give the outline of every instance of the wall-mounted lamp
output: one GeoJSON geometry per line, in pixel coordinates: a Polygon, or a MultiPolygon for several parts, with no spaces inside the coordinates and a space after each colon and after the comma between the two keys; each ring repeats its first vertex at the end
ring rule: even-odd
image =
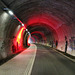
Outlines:
{"type": "Polygon", "coordinates": [[[25,30],[28,31],[28,29],[25,30]]]}
{"type": "Polygon", "coordinates": [[[8,12],[10,15],[14,15],[14,13],[13,12],[9,10],[8,12]]]}
{"type": "Polygon", "coordinates": [[[27,33],[30,34],[30,32],[27,33]]]}
{"type": "Polygon", "coordinates": [[[24,24],[21,25],[24,26],[24,24]]]}

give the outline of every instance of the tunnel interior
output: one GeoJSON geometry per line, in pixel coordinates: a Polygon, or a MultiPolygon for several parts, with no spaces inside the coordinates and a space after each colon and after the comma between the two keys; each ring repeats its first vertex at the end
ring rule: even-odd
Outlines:
{"type": "Polygon", "coordinates": [[[24,48],[26,48],[29,44],[28,42],[29,38],[31,39],[32,43],[38,43],[47,44],[51,45],[53,42],[54,48],[55,46],[56,41],[58,41],[58,45],[57,49],[64,50],[65,48],[65,42],[67,39],[68,43],[68,49],[74,48],[73,49],[75,48],[75,47],[74,47],[73,47],[71,47],[71,44],[74,44],[74,45],[75,46],[75,17],[75,1],[73,0],[0,0],[0,49],[1,53],[4,52],[5,52],[5,55],[1,54],[5,57],[10,56],[8,55],[12,55],[12,50],[11,52],[12,46],[12,44],[14,40],[14,45],[19,46],[20,51],[24,48]],[[24,27],[22,27],[20,22],[12,15],[11,16],[8,12],[8,9],[12,10],[17,17],[24,23],[24,27]],[[26,30],[27,29],[29,30],[26,30]],[[71,41],[72,40],[74,41],[71,41]]]}
{"type": "Polygon", "coordinates": [[[55,39],[54,37],[55,33],[53,29],[49,27],[49,26],[42,23],[37,23],[35,24],[29,25],[27,28],[31,34],[31,36],[35,39],[34,42],[35,43],[36,42],[40,43],[38,42],[46,43],[50,43],[50,41],[52,41],[56,39],[57,37],[57,35],[55,39]]]}

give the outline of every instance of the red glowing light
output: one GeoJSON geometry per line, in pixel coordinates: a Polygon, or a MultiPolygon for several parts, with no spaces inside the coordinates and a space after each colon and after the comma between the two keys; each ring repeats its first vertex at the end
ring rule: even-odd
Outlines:
{"type": "Polygon", "coordinates": [[[39,37],[35,35],[31,35],[38,40],[39,43],[39,37]]]}
{"type": "Polygon", "coordinates": [[[41,24],[42,23],[49,26],[49,28],[52,28],[52,33],[55,39],[55,40],[64,41],[65,34],[66,35],[67,35],[72,32],[68,30],[71,30],[69,26],[65,25],[64,26],[64,22],[55,16],[51,15],[53,14],[44,13],[46,14],[42,13],[42,15],[38,13],[36,15],[32,14],[31,18],[30,16],[27,22],[28,25],[33,25],[34,26],[35,25],[36,27],[36,24],[41,24]],[[66,28],[67,28],[67,29],[66,30],[66,28]]]}
{"type": "Polygon", "coordinates": [[[16,37],[13,42],[15,47],[15,53],[19,52],[19,51],[23,50],[23,32],[25,28],[26,27],[21,27],[16,36],[16,37]]]}
{"type": "Polygon", "coordinates": [[[17,37],[17,40],[16,40],[18,43],[19,45],[21,42],[22,35],[24,28],[25,27],[21,28],[21,29],[17,37]]]}
{"type": "Polygon", "coordinates": [[[23,24],[21,20],[19,18],[18,19],[16,15],[14,15],[17,20],[22,24],[23,24]]]}
{"type": "Polygon", "coordinates": [[[37,33],[35,34],[40,34],[45,42],[46,42],[46,37],[42,32],[38,31],[35,31],[31,33],[31,35],[37,33]]]}

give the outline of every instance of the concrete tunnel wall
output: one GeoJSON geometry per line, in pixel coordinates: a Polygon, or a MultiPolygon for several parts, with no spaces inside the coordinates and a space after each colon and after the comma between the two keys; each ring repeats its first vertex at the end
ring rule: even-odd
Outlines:
{"type": "MultiPolygon", "coordinates": [[[[66,0],[65,1],[63,0],[59,1],[61,0],[29,0],[31,1],[27,0],[25,0],[19,1],[21,0],[17,1],[19,0],[12,1],[14,0],[8,1],[10,0],[1,0],[5,2],[5,5],[6,3],[8,7],[9,5],[9,8],[13,10],[23,22],[23,23],[27,25],[27,27],[34,24],[38,23],[40,23],[38,24],[43,23],[47,25],[51,28],[52,27],[55,31],[57,33],[58,39],[58,46],[57,48],[64,51],[65,49],[65,36],[67,37],[68,43],[68,49],[72,49],[70,48],[70,44],[71,44],[75,45],[74,44],[75,38],[75,14],[74,16],[75,8],[75,4],[74,6],[75,1],[74,0],[70,1],[66,0]],[[74,41],[71,43],[69,42],[72,40],[74,41]]],[[[18,27],[19,23],[16,19],[14,19],[7,13],[0,8],[0,49],[0,53],[2,53],[3,49],[1,49],[1,47],[4,47],[4,53],[6,50],[6,55],[4,57],[11,55],[12,55],[11,50],[11,44],[10,40],[12,40],[12,38],[13,34],[16,34],[17,32],[15,33],[14,30],[16,31],[18,27]],[[6,42],[6,44],[2,44],[4,43],[5,40],[6,42]]],[[[52,30],[50,30],[54,36],[55,40],[57,40],[56,38],[56,34],[54,34],[52,30]]],[[[49,45],[50,39],[50,37],[46,38],[48,39],[47,42],[49,45]]],[[[34,25],[33,27],[31,27],[31,29],[29,29],[30,32],[32,28],[32,30],[34,30],[34,25]]],[[[2,8],[1,4],[0,5],[2,8]]],[[[38,30],[39,32],[39,29],[38,30]]],[[[48,35],[49,37],[49,34],[48,35]]]]}
{"type": "MultiPolygon", "coordinates": [[[[54,35],[55,40],[58,40],[59,44],[58,42],[58,47],[57,48],[63,51],[65,51],[65,35],[67,37],[68,45],[68,50],[70,47],[70,41],[71,37],[74,37],[75,35],[74,29],[75,30],[74,24],[72,24],[69,26],[65,24],[61,24],[60,27],[58,24],[56,28],[55,26],[53,27],[52,27],[56,33],[55,35],[52,30],[52,34],[54,35]],[[58,38],[57,39],[57,37],[58,37],[58,38]]],[[[47,40],[48,38],[47,43],[49,44],[50,43],[50,39],[48,37],[47,40]]],[[[34,23],[37,23],[38,19],[37,21],[34,23]]],[[[33,28],[35,26],[30,27],[33,28]]],[[[48,35],[46,37],[50,35],[48,33],[48,35]]],[[[31,24],[28,25],[31,26],[31,24]]],[[[49,18],[49,17],[48,16],[48,18],[49,18]]],[[[32,19],[31,18],[31,20],[32,20],[32,19]]],[[[45,22],[45,21],[44,20],[44,22],[45,22]]],[[[48,22],[47,21],[47,23],[48,23],[48,22]]],[[[32,24],[33,24],[33,23],[32,22],[32,24]]],[[[36,27],[36,24],[35,25],[36,27]]],[[[50,30],[51,32],[51,29],[50,30]]],[[[55,41],[54,40],[54,42],[55,42],[55,41]]]]}
{"type": "Polygon", "coordinates": [[[20,23],[15,19],[7,13],[0,8],[0,60],[11,56],[13,55],[12,49],[12,45],[14,38],[14,36],[16,36],[18,32],[21,27],[20,23]]]}

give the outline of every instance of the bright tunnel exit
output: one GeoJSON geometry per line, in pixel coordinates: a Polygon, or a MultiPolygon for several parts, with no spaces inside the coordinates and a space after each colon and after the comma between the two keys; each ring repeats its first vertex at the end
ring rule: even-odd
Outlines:
{"type": "Polygon", "coordinates": [[[33,43],[32,39],[30,38],[32,37],[29,37],[28,42],[29,44],[33,43]]]}

